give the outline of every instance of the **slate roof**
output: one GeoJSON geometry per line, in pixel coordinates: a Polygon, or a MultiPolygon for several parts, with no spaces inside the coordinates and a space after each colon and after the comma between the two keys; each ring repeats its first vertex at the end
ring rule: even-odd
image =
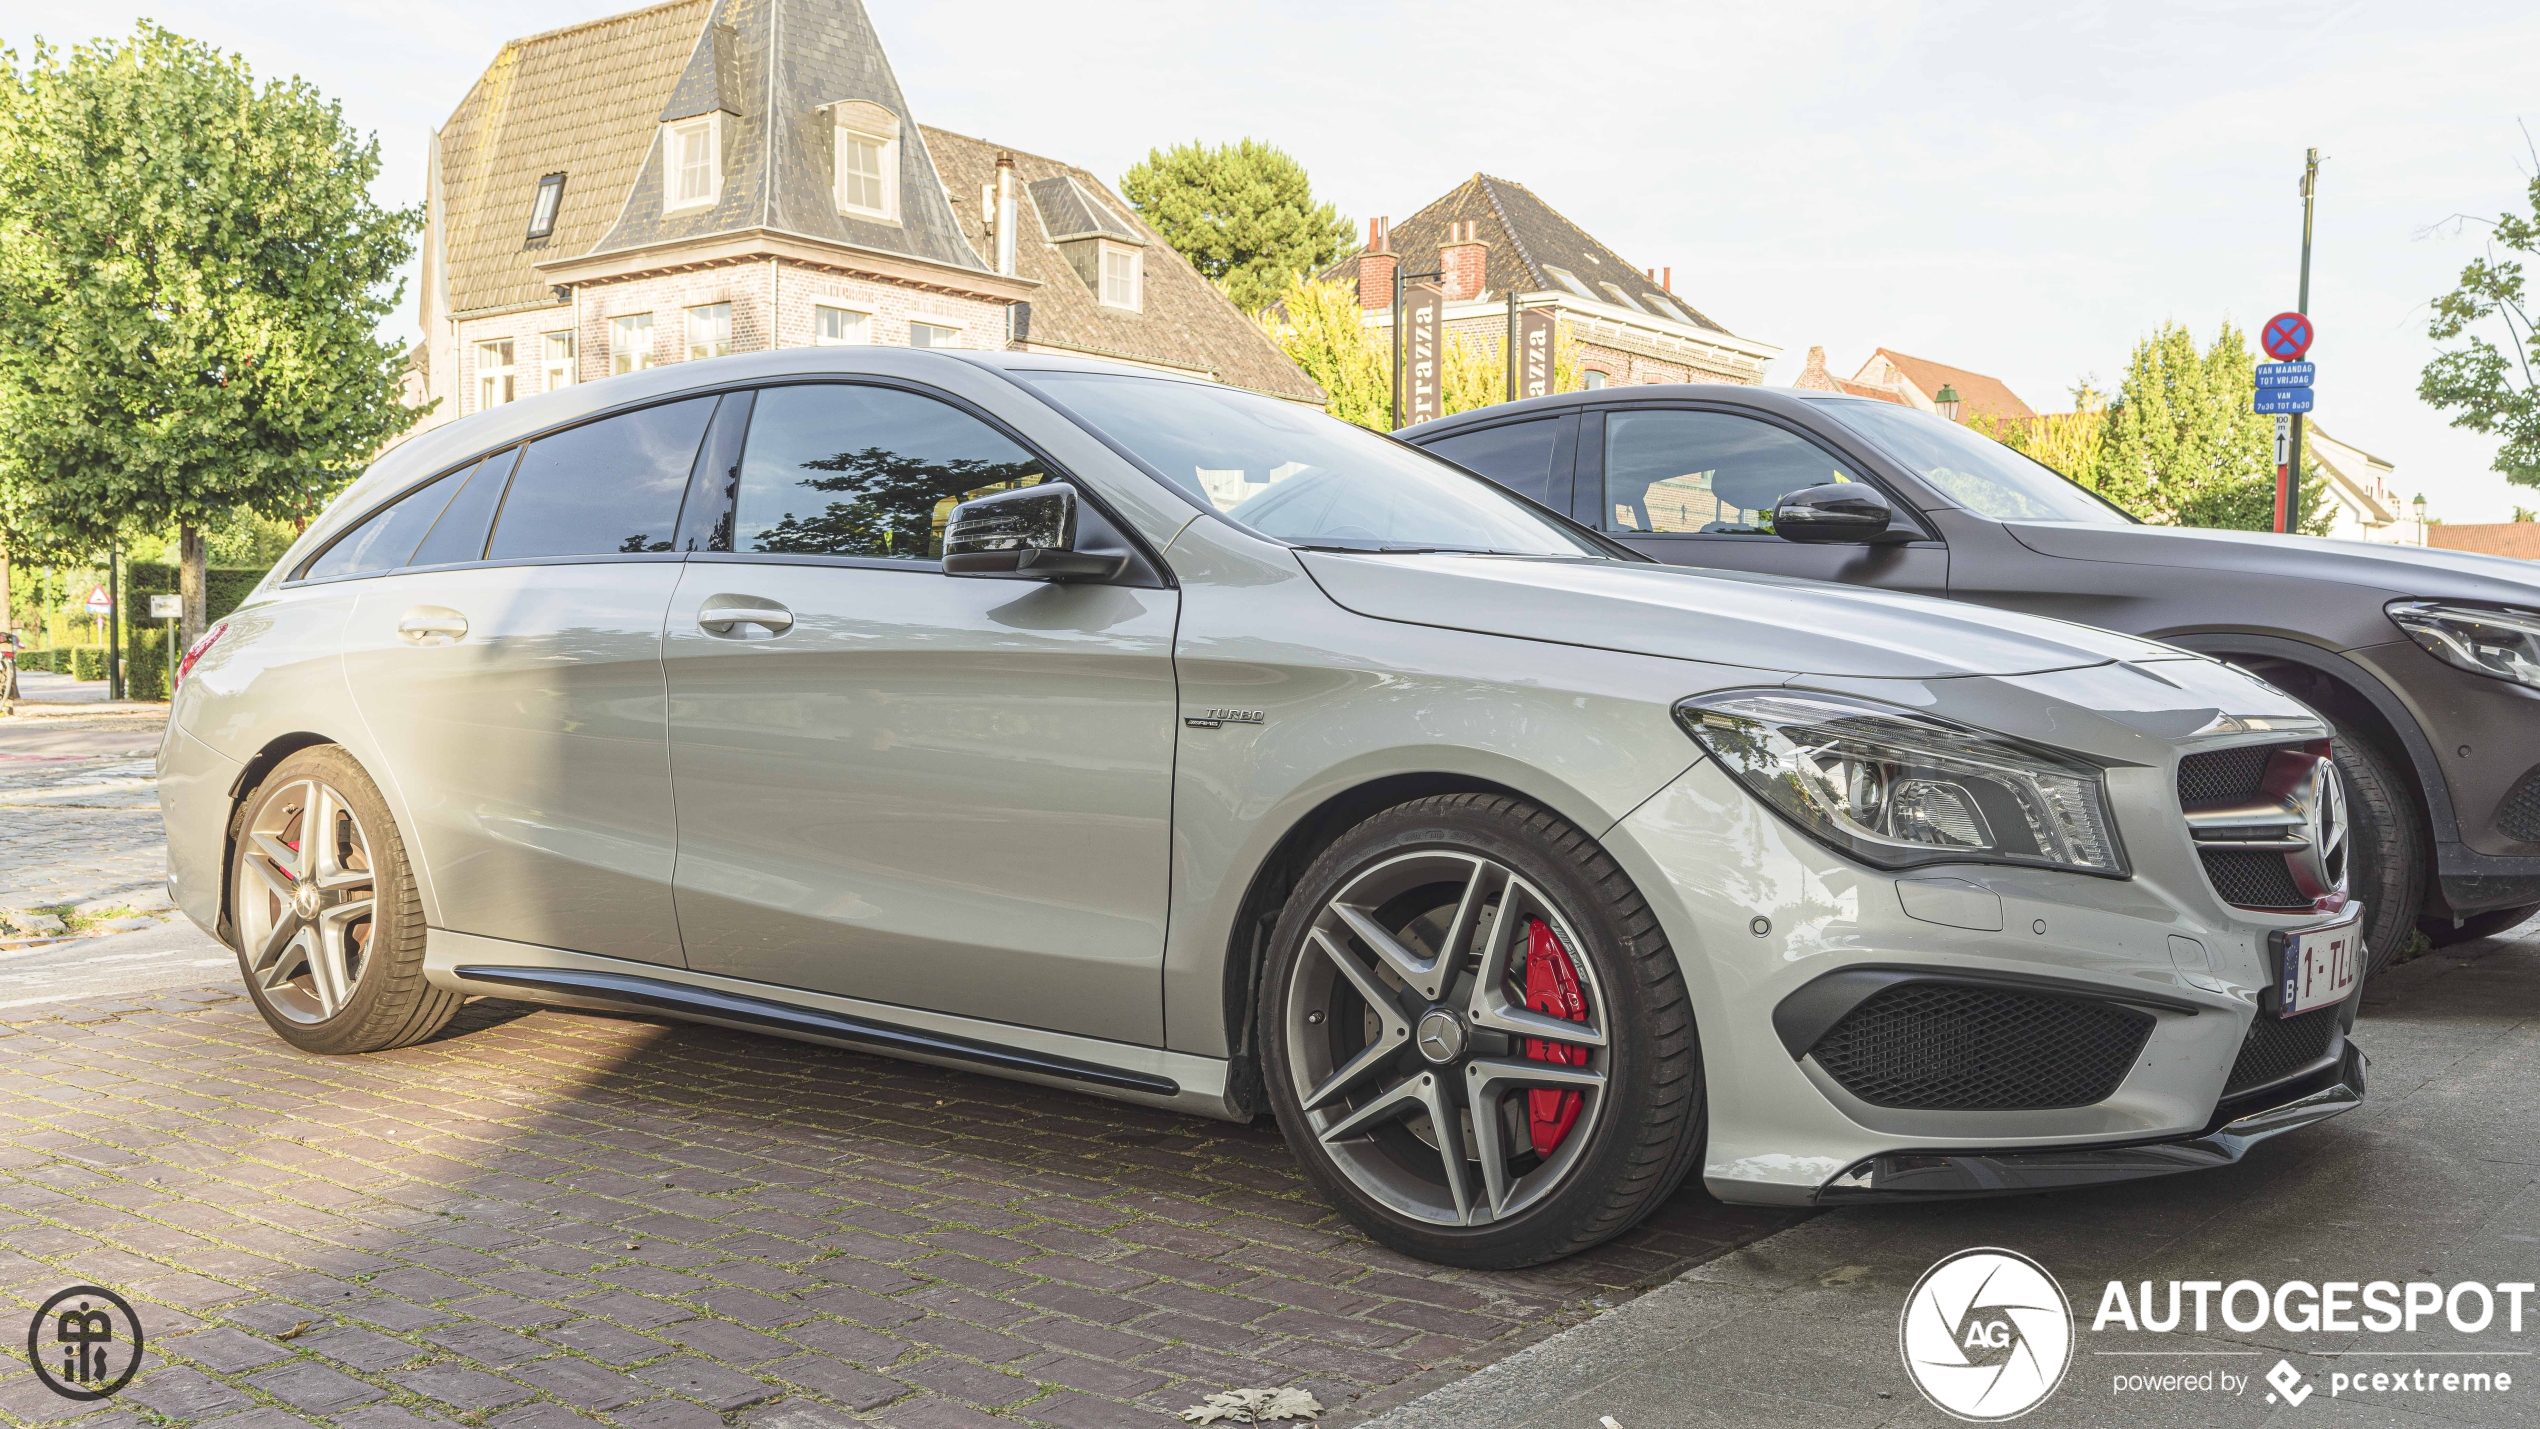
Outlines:
{"type": "MultiPolygon", "coordinates": [[[[1478,172],[1453,191],[1390,227],[1390,246],[1409,270],[1430,267],[1451,226],[1474,223],[1476,236],[1487,245],[1484,284],[1493,293],[1555,290],[1613,305],[1638,309],[1666,320],[1725,334],[1726,329],[1659,285],[1522,185],[1478,172]]],[[[1321,278],[1356,282],[1358,262],[1354,255],[1323,271],[1321,278]]]]}
{"type": "Polygon", "coordinates": [[[985,272],[988,267],[962,235],[915,122],[860,0],[675,0],[507,43],[442,129],[441,185],[453,315],[552,301],[535,262],[764,227],[985,272]],[[884,224],[840,215],[831,198],[830,103],[868,100],[901,119],[901,222],[884,224]],[[660,124],[717,110],[725,113],[723,193],[714,208],[663,216],[660,124]],[[537,181],[555,171],[568,175],[555,231],[546,241],[525,239],[537,181]]]}
{"type": "Polygon", "coordinates": [[[507,42],[440,132],[441,193],[451,313],[458,314],[552,302],[549,286],[531,267],[537,260],[587,251],[613,223],[714,0],[675,1],[507,42]],[[546,240],[525,239],[538,180],[557,171],[568,175],[554,230],[546,240]]]}
{"type": "Polygon", "coordinates": [[[1100,178],[1064,162],[980,139],[928,127],[923,132],[944,179],[966,242],[981,252],[992,252],[980,192],[995,180],[995,159],[1000,150],[1012,154],[1016,166],[1018,222],[1017,275],[1043,284],[1031,297],[1027,341],[1094,355],[1153,362],[1212,373],[1223,383],[1319,405],[1325,395],[1255,324],[1145,223],[1100,178]],[[1143,311],[1102,307],[1055,241],[1091,231],[1144,245],[1143,311]]]}
{"type": "Polygon", "coordinates": [[[1961,415],[2031,420],[2038,414],[1997,378],[1906,355],[1880,347],[1863,370],[1883,356],[1927,397],[1935,400],[1942,386],[1954,386],[1961,400],[1961,415]]]}
{"type": "Polygon", "coordinates": [[[923,138],[860,0],[715,0],[712,16],[696,36],[672,96],[656,117],[664,122],[722,108],[725,112],[724,187],[714,207],[665,216],[662,211],[664,165],[658,161],[659,133],[655,131],[618,220],[590,251],[601,253],[761,227],[985,272],[989,266],[963,237],[923,138]],[[889,110],[900,121],[900,216],[896,224],[838,213],[832,194],[832,121],[826,106],[857,99],[889,110]]]}

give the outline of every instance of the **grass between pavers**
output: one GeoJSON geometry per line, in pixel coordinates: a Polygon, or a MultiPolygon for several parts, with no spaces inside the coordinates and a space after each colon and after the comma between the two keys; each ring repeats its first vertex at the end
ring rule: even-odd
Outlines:
{"type": "MultiPolygon", "coordinates": [[[[765,1272],[756,1286],[737,1280],[726,1280],[733,1290],[765,1294],[770,1283],[785,1283],[787,1279],[829,1261],[879,1266],[890,1262],[865,1261],[844,1252],[822,1253],[819,1246],[805,1241],[798,1246],[807,1254],[786,1257],[782,1260],[736,1252],[728,1248],[701,1247],[694,1251],[668,1257],[670,1264],[658,1253],[651,1258],[622,1254],[612,1255],[602,1248],[603,1242],[616,1239],[622,1234],[629,1238],[621,1243],[628,1250],[640,1250],[649,1236],[637,1239],[638,1233],[613,1230],[596,1240],[587,1236],[577,1240],[558,1240],[553,1244],[576,1246],[596,1261],[590,1267],[571,1273],[581,1281],[566,1288],[575,1296],[613,1289],[628,1294],[647,1294],[633,1283],[645,1272],[694,1270],[721,1280],[704,1261],[728,1268],[753,1266],[765,1272]],[[617,1273],[628,1275],[629,1280],[621,1283],[617,1273]],[[684,1268],[674,1269],[674,1264],[685,1260],[684,1268]]],[[[510,1380],[529,1392],[523,1399],[482,1410],[456,1412],[457,1405],[446,1406],[387,1377],[390,1370],[407,1373],[436,1364],[458,1364],[480,1369],[491,1368],[421,1339],[421,1330],[399,1330],[389,1325],[369,1321],[371,1332],[412,1348],[413,1356],[366,1371],[346,1361],[334,1361],[334,1366],[380,1393],[384,1398],[368,1402],[367,1408],[387,1403],[430,1418],[456,1418],[468,1424],[522,1413],[534,1405],[547,1404],[569,1413],[582,1414],[567,1402],[543,1390],[510,1380]]],[[[463,1217],[446,1208],[431,1210],[397,1198],[398,1190],[410,1196],[425,1194],[445,1199],[454,1195],[475,1197],[476,1193],[460,1191],[455,1186],[443,1187],[411,1177],[409,1173],[381,1162],[365,1161],[364,1166],[406,1179],[407,1183],[384,1193],[347,1191],[348,1195],[379,1203],[372,1207],[383,1218],[373,1223],[375,1229],[405,1237],[429,1240],[431,1227],[455,1224],[482,1227],[496,1238],[515,1237],[501,1244],[522,1244],[535,1239],[535,1228],[542,1224],[551,1229],[572,1229],[576,1218],[523,1203],[516,1209],[529,1214],[506,1219],[463,1217]],[[389,1215],[391,1207],[405,1206],[404,1215],[389,1215]]],[[[97,1214],[115,1208],[116,1201],[102,1194],[81,1194],[82,1189],[92,1193],[112,1192],[118,1185],[130,1187],[130,1181],[117,1182],[108,1170],[93,1165],[74,1168],[57,1159],[41,1169],[75,1173],[45,1177],[21,1175],[14,1177],[23,1189],[42,1184],[51,1195],[77,1203],[86,1208],[76,1216],[69,1215],[66,1208],[56,1208],[60,1213],[47,1215],[40,1196],[30,1205],[27,1197],[15,1195],[0,1196],[0,1206],[11,1206],[19,1213],[64,1233],[86,1237],[93,1233],[81,1230],[81,1221],[96,1222],[97,1214]],[[77,1181],[80,1176],[96,1178],[83,1187],[67,1186],[62,1183],[77,1181]]],[[[338,1089],[352,1094],[369,1114],[382,1115],[400,1111],[410,1117],[419,1109],[426,1120],[406,1123],[424,1140],[460,1134],[429,1123],[432,1109],[409,1103],[401,1107],[390,1104],[376,1090],[346,1085],[354,1081],[374,1081],[357,1073],[358,1063],[334,1063],[319,1061],[301,1064],[301,1075],[308,1080],[322,1084],[332,1081],[338,1089]],[[345,1069],[340,1076],[329,1078],[322,1069],[332,1067],[345,1069]]],[[[714,1187],[714,1180],[732,1180],[711,1163],[731,1164],[740,1154],[716,1149],[706,1139],[729,1130],[697,1125],[690,1130],[702,1139],[683,1148],[692,1154],[692,1159],[665,1179],[676,1180],[684,1169],[691,1181],[704,1182],[710,1189],[705,1192],[687,1191],[690,1196],[707,1195],[719,1198],[735,1191],[762,1195],[772,1190],[783,1192],[788,1187],[760,1182],[714,1187]]],[[[540,1360],[551,1362],[567,1359],[579,1361],[602,1373],[635,1379],[652,1393],[661,1394],[661,1387],[638,1379],[634,1372],[686,1354],[704,1354],[711,1360],[712,1353],[685,1345],[657,1342],[658,1350],[620,1365],[581,1352],[557,1339],[529,1336],[540,1360]]],[[[245,1397],[251,1405],[274,1408],[305,1418],[308,1412],[294,1408],[250,1381],[250,1377],[287,1361],[278,1360],[234,1373],[225,1373],[186,1355],[182,1339],[173,1339],[163,1332],[153,1346],[167,1355],[170,1363],[181,1363],[245,1397]]],[[[556,1196],[592,1194],[563,1183],[569,1179],[591,1177],[595,1171],[606,1172],[607,1168],[595,1165],[611,1149],[609,1137],[619,1140],[659,1141],[652,1133],[614,1126],[604,1118],[585,1112],[583,1119],[591,1123],[594,1140],[590,1144],[590,1150],[603,1154],[580,1166],[570,1165],[555,1157],[544,1158],[556,1162],[558,1169],[526,1180],[553,1187],[556,1196]]],[[[1012,1373],[1000,1367],[1032,1356],[1019,1353],[1001,1361],[987,1362],[968,1356],[903,1341],[892,1359],[876,1361],[853,1361],[838,1357],[838,1363],[858,1365],[862,1369],[880,1372],[895,1366],[916,1367],[956,1361],[986,1373],[1003,1376],[1012,1373]]],[[[1566,1298],[1556,1292],[1541,1297],[1541,1302],[1514,1313],[1506,1324],[1507,1331],[1516,1338],[1531,1341],[1591,1312],[1585,1304],[1563,1309],[1550,1302],[1566,1298]]],[[[734,1317],[718,1314],[697,1300],[679,1299],[670,1302],[694,1317],[679,1323],[692,1326],[709,1322],[721,1323],[755,1334],[775,1334],[778,1325],[796,1325],[832,1318],[814,1306],[798,1303],[785,1308],[801,1310],[797,1317],[761,1328],[734,1317]]],[[[541,1306],[556,1319],[568,1321],[582,1318],[605,1319],[605,1315],[572,1305],[561,1299],[541,1299],[507,1287],[490,1285],[466,1287],[466,1295],[447,1295],[420,1303],[436,1307],[452,1301],[472,1299],[485,1293],[512,1296],[516,1302],[541,1306]]],[[[1015,1229],[1013,1213],[1000,1211],[990,1215],[983,1204],[980,1216],[964,1222],[953,1207],[930,1204],[927,1218],[937,1227],[926,1234],[940,1236],[945,1230],[966,1228],[982,1235],[996,1236],[1015,1229]]],[[[352,1324],[363,1322],[364,1303],[331,1306],[315,1292],[271,1291],[263,1292],[287,1296],[286,1303],[294,1307],[288,1314],[300,1314],[304,1310],[323,1327],[330,1321],[352,1324]]],[[[280,1179],[295,1179],[312,1176],[305,1168],[269,1155],[260,1158],[254,1155],[255,1145],[229,1150],[201,1144],[200,1150],[232,1165],[260,1167],[280,1179]]],[[[507,1097],[497,1088],[471,1088],[459,1093],[471,1100],[499,1102],[513,1108],[515,1118],[532,1119],[559,1112],[555,1106],[540,1108],[541,1094],[514,1086],[507,1097]]],[[[273,1329],[258,1330],[254,1319],[239,1319],[254,1307],[225,1301],[229,1310],[205,1309],[199,1316],[172,1305],[166,1307],[180,1318],[185,1329],[211,1323],[227,1323],[270,1340],[273,1329]]],[[[763,1412],[767,1407],[799,1395],[812,1404],[825,1402],[820,1394],[767,1375],[752,1374],[767,1388],[768,1393],[721,1415],[728,1422],[744,1411],[763,1412]]],[[[1027,1369],[1016,1389],[1027,1383],[1032,1387],[1029,1396],[994,1411],[1000,1416],[1030,1418],[1033,1406],[1051,1403],[1063,1395],[1082,1393],[1055,1382],[1032,1379],[1027,1369]]],[[[955,1281],[928,1274],[922,1265],[890,1265],[891,1270],[911,1282],[888,1293],[895,1295],[916,1295],[928,1288],[939,1287],[967,1294],[981,1294],[955,1281]]],[[[160,1222],[186,1235],[233,1252],[269,1257],[277,1254],[270,1247],[260,1248],[244,1239],[226,1239],[219,1230],[160,1222]]],[[[1182,1395],[1188,1389],[1187,1402],[1194,1402],[1212,1389],[1236,1387],[1193,1380],[1172,1389],[1169,1395],[1161,1389],[1148,1392],[1134,1407],[1149,1414],[1159,1413],[1158,1396],[1182,1395]]],[[[1309,1224],[1328,1218],[1328,1210],[1291,1184],[1287,1200],[1292,1203],[1299,1222],[1309,1224]]],[[[494,1173],[490,1169],[461,1161],[457,1152],[448,1152],[450,1179],[474,1182],[494,1173]]],[[[502,1126],[502,1119],[480,1118],[492,1122],[483,1128],[487,1138],[500,1138],[507,1130],[515,1140],[536,1136],[554,1138],[562,1134],[502,1126]]],[[[644,1202],[602,1197],[616,1202],[627,1218],[674,1213],[644,1202]]],[[[1052,1277],[1032,1273],[1027,1255],[1019,1265],[1005,1269],[1007,1273],[1021,1278],[1031,1286],[1052,1286],[1060,1283],[1052,1277]]],[[[275,1219],[259,1223],[251,1221],[232,1230],[258,1231],[267,1227],[316,1240],[325,1230],[310,1234],[275,1219]]],[[[797,1129],[770,1126],[755,1133],[763,1138],[765,1133],[792,1130],[815,1141],[844,1145],[852,1139],[824,1134],[806,1127],[797,1129]]],[[[782,1207],[766,1200],[753,1200],[746,1196],[737,1196],[729,1202],[736,1213],[750,1212],[757,1207],[781,1212],[782,1207]]],[[[172,1272],[195,1273],[173,1254],[151,1255],[146,1249],[140,1255],[172,1272]]],[[[905,1241],[911,1259],[945,1253],[945,1247],[920,1240],[905,1241]]],[[[736,1224],[729,1235],[747,1234],[766,1237],[782,1247],[788,1238],[778,1233],[745,1224],[736,1224]]],[[[392,1271],[372,1270],[334,1281],[338,1285],[368,1288],[370,1280],[392,1271]]],[[[887,1414],[891,1405],[907,1406],[910,1397],[924,1392],[905,1381],[897,1381],[905,1387],[901,1395],[875,1409],[887,1414]]],[[[1116,1225],[1138,1215],[1135,1205],[1109,1205],[1093,1202],[1103,1210],[1119,1213],[1110,1224],[1116,1225]]],[[[1125,1194],[1135,1188],[1131,1185],[1095,1186],[1080,1194],[1112,1196],[1125,1194]]],[[[1399,1363],[1402,1369],[1422,1372],[1467,1367],[1443,1363],[1399,1363]]],[[[424,1268],[455,1280],[461,1272],[444,1272],[421,1261],[407,1259],[397,1270],[424,1268]]],[[[1151,1327],[1139,1333],[1159,1337],[1159,1348],[1181,1345],[1185,1342],[1151,1327]]],[[[1515,1347],[1512,1343],[1492,1346],[1485,1341],[1475,1345],[1475,1350],[1490,1349],[1483,1362],[1515,1347]]],[[[316,1216],[341,1219],[337,1211],[311,1201],[302,1202],[316,1216]]],[[[261,1149],[269,1153],[293,1146],[307,1146],[309,1142],[276,1140],[264,1144],[261,1149]]],[[[648,1148],[659,1153],[665,1163],[676,1162],[679,1148],[667,1145],[648,1148]]],[[[1160,1378],[1172,1385],[1177,1375],[1142,1365],[1137,1372],[1160,1378]]],[[[1068,1354],[1080,1353],[1074,1349],[1044,1341],[1041,1348],[1068,1354]]],[[[915,1159],[923,1149],[918,1146],[900,1146],[892,1148],[915,1159]]],[[[835,1404],[835,1411],[852,1417],[859,1413],[851,1405],[835,1404]]],[[[829,1159],[834,1162],[847,1162],[854,1153],[842,1149],[829,1159]]],[[[1318,1378],[1312,1371],[1297,1371],[1292,1378],[1300,1381],[1318,1378]]],[[[463,1319],[473,1319],[471,1312],[463,1309],[434,1313],[448,1313],[463,1319]]],[[[789,1349],[751,1363],[767,1363],[793,1352],[789,1349]]],[[[959,1173],[955,1171],[927,1171],[929,1180],[959,1173]]],[[[1008,1201],[1022,1200],[1028,1192],[1011,1188],[1008,1201]]],[[[163,1186],[168,1177],[161,1175],[149,1177],[150,1186],[163,1186]]],[[[304,1356],[324,1353],[295,1347],[290,1354],[304,1356]]],[[[355,1244],[346,1247],[367,1256],[376,1254],[355,1244]]],[[[215,1124],[225,1131],[236,1129],[230,1123],[206,1123],[206,1129],[215,1124]]],[[[347,1288],[336,1300],[354,1298],[356,1290],[347,1288]]],[[[81,1016],[64,1020],[76,1022],[94,1022],[96,1018],[81,1016]]],[[[181,1175],[173,1178],[181,1182],[209,1178],[181,1175]]],[[[494,1321],[475,1321],[509,1330],[513,1327],[494,1321]]],[[[800,1346],[802,1352],[827,1354],[806,1344],[800,1346]]],[[[253,1302],[280,1310],[281,1305],[269,1300],[253,1302]]],[[[936,1107],[947,1105],[951,1098],[932,1099],[936,1107]]],[[[1163,1139],[1150,1133],[1139,1133],[1139,1139],[1163,1139]]],[[[1132,1407],[1114,1399],[1109,1402],[1124,1410],[1132,1407]]],[[[262,1027],[253,1027],[249,1035],[262,1037],[262,1027]]],[[[838,1176],[850,1175],[852,1167],[831,1173],[838,1176]]],[[[535,1261],[522,1261],[523,1265],[543,1270],[535,1261]]],[[[319,1277],[325,1273],[311,1269],[301,1273],[319,1277]]],[[[500,1249],[502,1245],[488,1244],[479,1251],[500,1249]]],[[[818,1286],[806,1282],[800,1288],[809,1292],[818,1286]]],[[[1194,1283],[1192,1289],[1222,1288],[1194,1283]]],[[[913,1098],[901,1098],[910,1107],[918,1104],[913,1098]]],[[[571,1056],[559,1056],[558,1061],[569,1065],[571,1056]]],[[[163,1011],[155,1020],[172,1021],[163,1011]]],[[[399,1128],[389,1127],[386,1135],[397,1135],[399,1128]]],[[[272,1194],[278,1198],[289,1194],[287,1189],[272,1194]]],[[[1033,1243],[1021,1242],[1021,1249],[1030,1250],[1033,1243]]],[[[1220,1219],[1231,1213],[1221,1209],[1217,1211],[1220,1219]]],[[[1319,1378],[1328,1383],[1332,1376],[1324,1373],[1319,1378]]],[[[322,1328],[312,1328],[312,1336],[322,1333],[322,1328]]],[[[1425,1373],[1414,1373],[1411,1378],[1426,1378],[1425,1373]]],[[[16,1415],[0,1415],[20,1423],[16,1415]]],[[[441,1246],[459,1244],[455,1241],[437,1243],[441,1246]]],[[[1160,1424],[1171,1422],[1159,1417],[1154,1421],[1160,1424]]],[[[120,1252],[128,1255],[133,1253],[128,1246],[120,1252]]],[[[1386,1266],[1398,1274],[1402,1267],[1386,1266]]],[[[843,1322],[851,1318],[842,1315],[835,1317],[843,1322]]],[[[582,1223],[581,1229],[588,1231],[589,1223],[582,1223]]],[[[867,1138],[853,1138],[871,1145],[867,1138]]],[[[885,1234],[883,1240],[899,1239],[885,1234]]],[[[1142,1355],[1155,1353],[1151,1350],[1142,1350],[1142,1355]]],[[[787,1161],[784,1166],[801,1164],[787,1161]]],[[[1369,1392],[1382,1387],[1374,1384],[1369,1392]]],[[[13,1169],[0,1164],[0,1170],[13,1169]]],[[[157,1129],[168,1132],[164,1124],[157,1129]]],[[[657,1289],[650,1293],[667,1294],[657,1289]]],[[[875,1327],[887,1331],[889,1326],[875,1327]]],[[[152,1020],[146,1015],[139,1020],[152,1020]]]]}

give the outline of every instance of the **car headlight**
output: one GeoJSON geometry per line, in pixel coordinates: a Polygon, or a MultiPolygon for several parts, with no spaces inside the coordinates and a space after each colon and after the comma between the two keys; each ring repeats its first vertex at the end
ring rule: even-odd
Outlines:
{"type": "Polygon", "coordinates": [[[1674,707],[1678,722],[1754,794],[1809,835],[1883,869],[1966,861],[2014,863],[2114,876],[2128,875],[2099,765],[1991,732],[1874,702],[1811,692],[1744,690],[1687,698],[1674,707]]]}
{"type": "Polygon", "coordinates": [[[2419,645],[2442,661],[2468,671],[2540,689],[2540,613],[2426,601],[2397,601],[2387,607],[2388,616],[2419,645]]]}

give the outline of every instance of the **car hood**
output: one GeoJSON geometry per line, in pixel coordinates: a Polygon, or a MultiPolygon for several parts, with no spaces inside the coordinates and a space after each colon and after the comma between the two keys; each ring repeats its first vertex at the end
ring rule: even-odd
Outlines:
{"type": "Polygon", "coordinates": [[[1748,573],[1701,571],[1617,561],[1445,554],[1364,555],[1300,550],[1303,566],[1336,603],[1361,615],[1400,622],[1792,673],[1900,679],[2014,675],[2124,661],[2192,659],[2174,648],[2090,627],[1899,593],[1748,573]]]}
{"type": "Polygon", "coordinates": [[[2004,528],[2024,546],[2051,557],[2129,564],[2229,570],[2257,576],[2294,578],[2372,588],[2394,597],[2445,598],[2540,607],[2540,564],[2511,558],[2437,549],[2246,531],[2175,527],[2010,522],[2004,528]]]}

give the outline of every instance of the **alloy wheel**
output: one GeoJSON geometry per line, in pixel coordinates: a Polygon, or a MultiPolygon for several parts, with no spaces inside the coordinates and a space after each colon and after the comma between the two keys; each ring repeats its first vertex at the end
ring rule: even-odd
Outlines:
{"type": "Polygon", "coordinates": [[[1290,974],[1284,1032],[1296,1093],[1311,1135],[1359,1190],[1399,1214],[1437,1226],[1476,1226],[1507,1221],[1553,1193],[1580,1162],[1605,1112],[1611,1049],[1606,995],[1570,921],[1541,890],[1501,862],[1462,851],[1423,851],[1388,858],[1359,872],[1318,910],[1290,974]]]}
{"type": "Polygon", "coordinates": [[[369,841],[345,796],[320,779],[304,778],[289,782],[262,799],[239,840],[234,890],[236,923],[247,972],[272,1009],[299,1023],[319,1023],[335,1017],[351,998],[362,976],[374,924],[376,886],[369,841]]]}

